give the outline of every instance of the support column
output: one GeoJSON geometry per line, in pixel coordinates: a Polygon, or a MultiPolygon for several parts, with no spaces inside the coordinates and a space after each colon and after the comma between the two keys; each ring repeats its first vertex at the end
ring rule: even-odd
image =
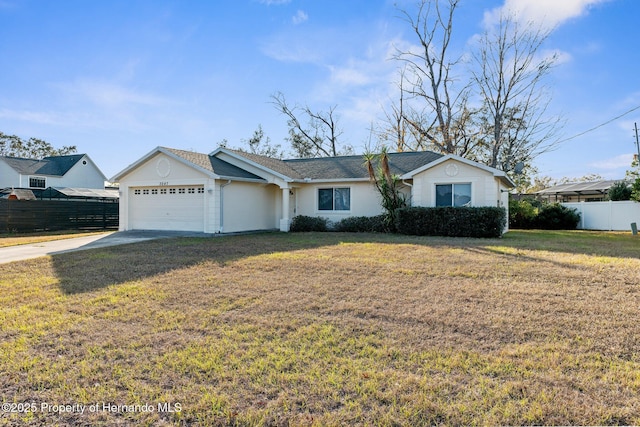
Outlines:
{"type": "Polygon", "coordinates": [[[289,203],[290,198],[289,191],[290,191],[288,187],[282,189],[282,213],[280,223],[280,231],[284,232],[288,232],[290,228],[290,223],[289,212],[290,208],[289,203]]]}

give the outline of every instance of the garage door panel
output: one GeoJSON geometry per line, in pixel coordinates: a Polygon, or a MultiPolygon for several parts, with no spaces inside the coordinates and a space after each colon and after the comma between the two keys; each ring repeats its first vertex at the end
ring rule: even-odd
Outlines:
{"type": "Polygon", "coordinates": [[[186,187],[142,187],[132,188],[130,192],[129,215],[129,229],[204,231],[204,186],[188,186],[186,187]]]}

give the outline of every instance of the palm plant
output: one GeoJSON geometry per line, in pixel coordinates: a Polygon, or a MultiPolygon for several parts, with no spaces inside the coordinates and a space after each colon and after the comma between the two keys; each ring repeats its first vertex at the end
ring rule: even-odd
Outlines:
{"type": "Polygon", "coordinates": [[[385,224],[389,231],[394,231],[397,213],[397,210],[408,205],[407,198],[405,194],[400,191],[401,181],[399,175],[391,173],[389,162],[389,156],[386,148],[383,148],[380,154],[366,153],[364,157],[370,180],[374,185],[381,197],[381,203],[384,210],[385,224]],[[377,165],[373,164],[377,159],[377,165]]]}

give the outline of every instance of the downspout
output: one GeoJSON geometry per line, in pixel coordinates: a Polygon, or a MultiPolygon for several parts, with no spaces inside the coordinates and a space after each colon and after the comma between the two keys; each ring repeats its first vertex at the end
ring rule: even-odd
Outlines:
{"type": "Polygon", "coordinates": [[[413,205],[412,200],[413,202],[413,184],[408,183],[404,178],[401,182],[410,188],[410,195],[409,202],[409,206],[413,205]]]}
{"type": "Polygon", "coordinates": [[[221,184],[220,187],[220,224],[219,233],[223,233],[223,214],[224,210],[223,197],[224,192],[223,190],[226,186],[230,185],[232,181],[229,179],[225,184],[221,184]]]}

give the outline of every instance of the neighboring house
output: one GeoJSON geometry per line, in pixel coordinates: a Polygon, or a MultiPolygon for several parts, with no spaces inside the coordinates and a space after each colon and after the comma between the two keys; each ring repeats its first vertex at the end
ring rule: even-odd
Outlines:
{"type": "Polygon", "coordinates": [[[43,190],[49,187],[87,188],[103,189],[106,178],[87,154],[74,154],[70,155],[46,157],[40,160],[0,156],[0,188],[19,188],[37,190],[43,190]]]}
{"type": "Polygon", "coordinates": [[[544,199],[551,202],[578,202],[582,201],[591,202],[602,201],[607,200],[608,191],[614,185],[622,180],[602,180],[598,181],[586,182],[569,183],[557,185],[534,193],[544,199]]]}
{"type": "MultiPolygon", "coordinates": [[[[288,232],[291,219],[297,215],[325,217],[333,221],[352,216],[372,216],[382,213],[379,196],[369,179],[363,156],[354,156],[308,159],[280,160],[220,147],[208,155],[163,147],[157,147],[113,177],[111,181],[119,183],[120,199],[120,230],[147,229],[194,231],[210,233],[276,229],[288,232]]],[[[460,157],[429,152],[389,153],[391,171],[401,176],[405,191],[414,206],[459,205],[508,207],[508,191],[514,184],[503,172],[460,157]]]]}

